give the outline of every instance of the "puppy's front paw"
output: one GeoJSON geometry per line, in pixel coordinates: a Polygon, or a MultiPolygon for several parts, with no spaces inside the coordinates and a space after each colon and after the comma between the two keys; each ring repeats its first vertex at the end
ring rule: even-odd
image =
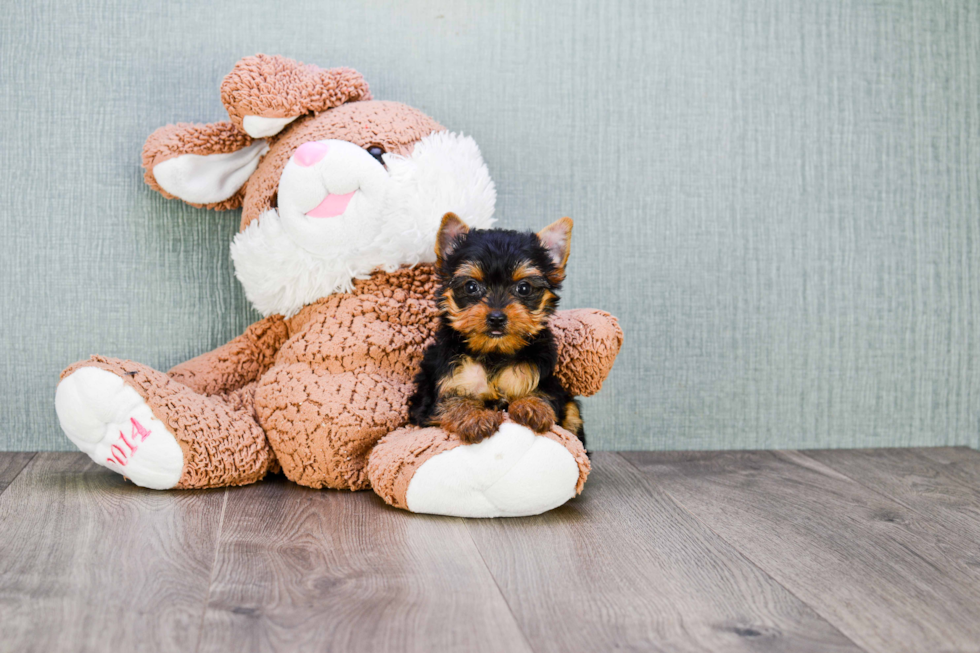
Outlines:
{"type": "Polygon", "coordinates": [[[503,414],[499,411],[484,408],[474,409],[464,416],[456,426],[455,431],[463,442],[469,444],[475,444],[493,435],[498,430],[504,419],[503,414]]]}
{"type": "Polygon", "coordinates": [[[510,417],[517,423],[527,427],[537,433],[543,433],[549,431],[555,422],[555,412],[549,403],[540,397],[528,396],[510,403],[508,410],[510,417]]]}
{"type": "Polygon", "coordinates": [[[444,429],[458,435],[465,444],[473,444],[479,442],[495,433],[503,422],[505,416],[499,411],[486,408],[471,400],[459,398],[454,398],[445,402],[441,408],[438,423],[444,429]]]}

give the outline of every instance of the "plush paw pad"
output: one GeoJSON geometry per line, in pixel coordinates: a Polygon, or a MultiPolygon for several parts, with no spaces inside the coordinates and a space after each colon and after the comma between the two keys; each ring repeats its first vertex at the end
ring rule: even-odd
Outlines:
{"type": "Polygon", "coordinates": [[[421,465],[413,476],[406,493],[406,504],[412,512],[469,517],[491,517],[536,515],[561,505],[574,496],[579,476],[579,468],[572,454],[563,446],[550,438],[536,435],[527,428],[512,422],[503,423],[496,434],[477,444],[460,446],[434,456],[421,465]]]}
{"type": "Polygon", "coordinates": [[[62,428],[69,439],[97,463],[127,477],[139,486],[155,489],[170,489],[178,483],[183,469],[183,453],[172,433],[155,417],[142,397],[119,377],[112,373],[96,367],[83,367],[62,380],[57,389],[55,401],[56,411],[62,428]]]}

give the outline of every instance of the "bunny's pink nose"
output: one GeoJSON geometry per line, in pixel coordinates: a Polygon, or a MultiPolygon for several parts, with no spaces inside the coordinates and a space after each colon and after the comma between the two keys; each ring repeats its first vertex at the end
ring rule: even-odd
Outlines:
{"type": "Polygon", "coordinates": [[[307,167],[311,166],[323,159],[329,149],[329,144],[316,141],[310,141],[300,146],[295,152],[293,157],[300,166],[307,167]]]}

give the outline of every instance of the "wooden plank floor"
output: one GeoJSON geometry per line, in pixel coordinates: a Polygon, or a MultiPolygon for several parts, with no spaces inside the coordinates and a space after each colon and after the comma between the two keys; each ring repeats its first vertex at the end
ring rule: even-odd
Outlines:
{"type": "Polygon", "coordinates": [[[596,453],[585,495],[542,517],[505,520],[470,520],[413,515],[386,507],[374,494],[308,490],[276,477],[250,487],[188,492],[156,492],[139,489],[78,454],[0,454],[0,653],[27,651],[619,651],[980,651],[980,452],[962,448],[934,449],[786,452],[596,453]]]}

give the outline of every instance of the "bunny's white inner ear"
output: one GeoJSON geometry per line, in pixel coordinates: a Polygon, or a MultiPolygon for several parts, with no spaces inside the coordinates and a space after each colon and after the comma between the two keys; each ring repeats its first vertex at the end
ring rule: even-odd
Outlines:
{"type": "Polygon", "coordinates": [[[279,133],[285,126],[300,116],[296,116],[283,118],[271,118],[249,115],[244,117],[242,124],[244,131],[253,138],[263,138],[272,136],[279,133]]]}
{"type": "Polygon", "coordinates": [[[244,185],[255,170],[261,157],[270,150],[265,140],[257,140],[249,146],[234,152],[208,155],[186,154],[161,162],[153,167],[153,175],[160,187],[168,193],[192,204],[212,204],[221,202],[230,198],[244,185]]]}

